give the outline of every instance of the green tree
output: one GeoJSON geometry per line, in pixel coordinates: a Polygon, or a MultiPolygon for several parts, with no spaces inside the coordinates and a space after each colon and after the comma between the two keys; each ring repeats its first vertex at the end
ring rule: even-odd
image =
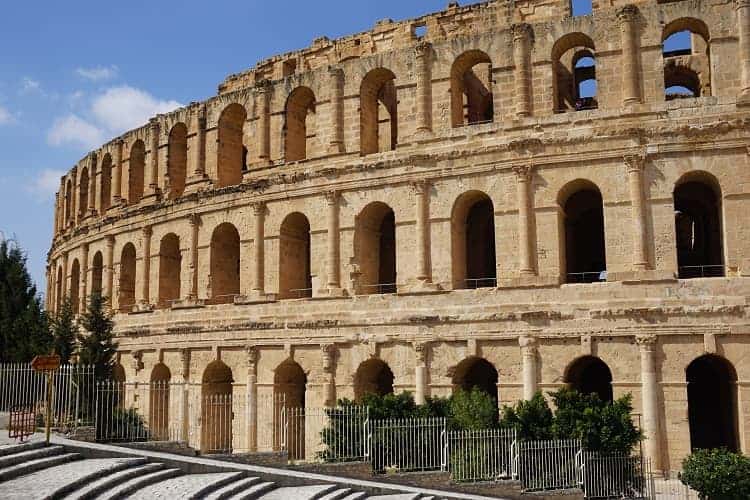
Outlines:
{"type": "Polygon", "coordinates": [[[498,410],[496,400],[479,388],[475,387],[468,391],[460,389],[456,391],[451,398],[450,403],[450,418],[452,427],[460,429],[488,429],[496,427],[498,423],[498,410]]]}
{"type": "Polygon", "coordinates": [[[709,450],[697,450],[683,461],[683,471],[680,476],[681,481],[697,492],[703,500],[738,500],[750,498],[750,458],[722,449],[713,449],[709,450]]]}
{"type": "Polygon", "coordinates": [[[106,298],[98,294],[93,294],[90,298],[87,308],[80,321],[84,331],[78,335],[79,346],[79,359],[81,363],[94,366],[95,379],[100,380],[111,379],[117,346],[113,337],[113,328],[114,324],[106,306],[106,298]]]}
{"type": "Polygon", "coordinates": [[[554,418],[553,413],[546,400],[541,392],[537,392],[531,400],[518,402],[515,406],[505,406],[502,411],[503,415],[500,424],[503,427],[511,427],[515,428],[520,438],[526,440],[545,440],[553,438],[553,426],[554,418]]]}
{"type": "Polygon", "coordinates": [[[75,317],[70,299],[67,296],[62,302],[60,309],[51,321],[52,337],[52,345],[55,353],[59,355],[63,364],[69,363],[73,353],[75,352],[77,337],[79,333],[77,325],[75,323],[75,317]]]}
{"type": "Polygon", "coordinates": [[[0,238],[0,362],[29,362],[35,355],[48,353],[51,345],[51,336],[49,331],[48,322],[35,286],[28,271],[26,255],[14,241],[0,238]]]}

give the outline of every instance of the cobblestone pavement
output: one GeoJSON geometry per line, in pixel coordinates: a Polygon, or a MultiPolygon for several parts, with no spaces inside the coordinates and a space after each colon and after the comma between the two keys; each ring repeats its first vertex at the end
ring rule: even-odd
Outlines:
{"type": "Polygon", "coordinates": [[[218,488],[231,481],[242,479],[242,473],[216,473],[212,474],[195,474],[177,477],[154,484],[141,489],[128,498],[134,500],[167,499],[183,499],[194,498],[209,489],[211,490],[218,488]]]}

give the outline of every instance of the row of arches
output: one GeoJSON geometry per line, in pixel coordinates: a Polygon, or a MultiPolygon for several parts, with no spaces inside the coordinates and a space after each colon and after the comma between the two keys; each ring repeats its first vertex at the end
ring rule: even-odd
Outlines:
{"type": "MultiPolygon", "coordinates": [[[[721,193],[717,180],[703,172],[693,172],[682,177],[677,183],[673,194],[675,218],[675,243],[680,279],[724,276],[723,258],[721,193]]],[[[588,283],[607,280],[607,271],[603,199],[598,187],[590,181],[578,180],[565,185],[558,196],[564,239],[561,243],[565,281],[569,283],[588,283]]],[[[451,217],[452,288],[457,289],[493,287],[497,284],[497,261],[494,206],[489,196],[482,191],[469,191],[458,197],[454,204],[451,217]]],[[[371,202],[356,216],[353,246],[357,272],[353,274],[354,293],[361,295],[396,292],[398,282],[397,267],[396,221],[393,209],[383,202],[371,202]]],[[[308,217],[295,211],[284,219],[279,229],[278,296],[283,299],[312,297],[313,292],[311,232],[308,217]]],[[[230,223],[223,223],[213,230],[210,246],[210,282],[207,296],[216,303],[229,302],[242,291],[240,281],[242,253],[239,230],[230,223]]],[[[183,258],[180,238],[173,232],[160,239],[158,255],[158,306],[167,307],[182,297],[183,258]]],[[[136,303],[136,246],[128,242],[121,251],[118,296],[119,308],[128,310],[136,303]]],[[[57,281],[58,311],[60,299],[67,291],[78,313],[80,295],[81,265],[75,258],[70,269],[71,283],[69,290],[63,290],[63,268],[58,268],[57,281]]],[[[91,293],[102,292],[104,265],[102,252],[95,252],[92,262],[91,293]]]]}

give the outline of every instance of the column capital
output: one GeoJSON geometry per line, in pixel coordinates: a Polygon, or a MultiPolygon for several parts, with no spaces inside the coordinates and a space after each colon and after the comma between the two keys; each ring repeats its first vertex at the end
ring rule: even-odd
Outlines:
{"type": "Polygon", "coordinates": [[[160,115],[155,116],[149,119],[149,127],[152,132],[156,131],[157,135],[160,128],[160,115]]]}
{"type": "Polygon", "coordinates": [[[635,21],[639,13],[639,9],[634,5],[630,4],[622,7],[616,11],[616,15],[618,20],[622,23],[627,23],[635,21]]]}
{"type": "Polygon", "coordinates": [[[108,235],[106,238],[106,244],[109,249],[113,248],[115,243],[115,236],[113,235],[108,235]]]}
{"type": "Polygon", "coordinates": [[[414,48],[414,53],[416,58],[423,58],[427,56],[431,53],[432,49],[432,44],[426,41],[418,42],[414,48]]]}
{"type": "Polygon", "coordinates": [[[335,344],[321,344],[320,348],[322,360],[322,364],[321,368],[324,373],[332,374],[334,370],[333,366],[337,352],[337,348],[335,344]]]}
{"type": "Polygon", "coordinates": [[[273,85],[271,81],[267,79],[262,79],[257,82],[254,88],[255,93],[259,95],[266,96],[271,93],[273,89],[273,85]]]}
{"type": "Polygon", "coordinates": [[[202,219],[200,215],[195,213],[192,213],[188,215],[188,222],[190,226],[200,226],[202,222],[202,219]]]}
{"type": "Polygon", "coordinates": [[[323,193],[327,204],[329,206],[337,205],[339,201],[340,197],[340,192],[335,190],[330,190],[323,193]]]}
{"type": "Polygon", "coordinates": [[[144,238],[149,238],[152,236],[153,232],[153,230],[151,226],[146,226],[142,228],[142,234],[144,238]]]}
{"type": "Polygon", "coordinates": [[[623,159],[629,172],[642,172],[645,166],[646,160],[646,153],[632,153],[630,154],[624,154],[623,159]]]}
{"type": "Polygon", "coordinates": [[[410,187],[412,191],[416,194],[424,194],[428,193],[431,184],[429,180],[425,179],[419,179],[410,182],[410,187]]]}
{"type": "Polygon", "coordinates": [[[527,351],[536,352],[538,344],[538,340],[536,337],[528,335],[523,335],[518,338],[519,346],[522,350],[527,351]]]}
{"type": "Polygon", "coordinates": [[[247,358],[246,360],[248,368],[252,371],[255,371],[256,369],[257,362],[259,358],[259,348],[255,345],[250,344],[245,346],[245,351],[247,358]]]}
{"type": "Polygon", "coordinates": [[[530,40],[533,34],[532,28],[529,24],[525,23],[516,23],[511,26],[511,32],[514,42],[517,42],[526,40],[530,40]]]}
{"type": "Polygon", "coordinates": [[[533,175],[535,168],[533,164],[522,164],[520,165],[513,165],[512,169],[516,175],[517,180],[520,182],[526,182],[530,181],[533,175]]]}
{"type": "Polygon", "coordinates": [[[254,216],[261,216],[265,214],[265,202],[253,202],[251,204],[254,216]]]}
{"type": "Polygon", "coordinates": [[[424,341],[417,341],[413,342],[413,346],[417,362],[421,364],[426,363],[427,355],[430,346],[430,342],[424,341]]]}
{"type": "Polygon", "coordinates": [[[636,335],[635,340],[637,345],[643,350],[649,351],[654,349],[654,348],[657,343],[657,336],[653,334],[642,334],[640,335],[636,335]]]}
{"type": "Polygon", "coordinates": [[[343,69],[337,66],[328,66],[327,69],[328,74],[332,77],[337,78],[338,78],[344,75],[343,69]]]}

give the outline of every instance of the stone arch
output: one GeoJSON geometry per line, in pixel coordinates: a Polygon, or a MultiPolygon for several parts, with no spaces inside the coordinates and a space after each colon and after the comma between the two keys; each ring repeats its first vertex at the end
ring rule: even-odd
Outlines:
{"type": "Polygon", "coordinates": [[[707,25],[700,19],[688,17],[683,17],[669,22],[662,31],[662,43],[664,66],[664,78],[665,98],[669,100],[684,97],[697,97],[711,95],[711,76],[710,35],[707,25]]]}
{"type": "Polygon", "coordinates": [[[313,91],[308,87],[302,86],[297,88],[289,95],[285,108],[285,156],[287,161],[298,161],[306,159],[309,153],[309,141],[314,138],[316,133],[316,98],[313,91]]]}
{"type": "Polygon", "coordinates": [[[480,50],[470,50],[458,56],[451,67],[450,80],[451,104],[452,126],[456,127],[480,123],[491,122],[494,118],[494,113],[492,67],[492,61],[486,53],[480,50]]]}
{"type": "Polygon", "coordinates": [[[123,385],[126,381],[126,373],[124,368],[122,364],[117,362],[112,365],[112,380],[123,385]]]}
{"type": "Polygon", "coordinates": [[[145,160],[146,150],[144,142],[140,139],[135,141],[130,150],[129,167],[129,185],[128,200],[130,204],[138,204],[144,195],[145,185],[145,160]]]}
{"type": "Polygon", "coordinates": [[[80,291],[81,269],[78,259],[75,259],[72,264],[71,269],[70,299],[72,309],[74,314],[79,314],[80,310],[80,291]]]}
{"type": "Polygon", "coordinates": [[[240,295],[240,236],[235,226],[229,223],[223,223],[214,230],[211,241],[211,261],[210,265],[211,273],[210,278],[211,296],[214,303],[232,303],[235,296],[240,295]]]}
{"type": "Polygon", "coordinates": [[[354,249],[355,258],[359,268],[359,276],[357,280],[357,293],[364,295],[382,293],[396,293],[396,247],[395,216],[393,210],[383,202],[371,202],[358,215],[355,222],[354,249]]]}
{"type": "Polygon", "coordinates": [[[306,216],[298,212],[294,212],[286,217],[281,225],[279,239],[279,297],[283,299],[307,297],[312,297],[311,254],[310,225],[306,216]]]}
{"type": "Polygon", "coordinates": [[[99,205],[101,214],[103,214],[110,208],[112,179],[112,159],[110,154],[106,153],[102,160],[100,175],[100,205],[99,205]]]}
{"type": "Polygon", "coordinates": [[[169,180],[169,198],[174,199],[179,198],[184,193],[187,173],[187,157],[188,145],[187,141],[188,131],[187,126],[181,122],[174,125],[170,131],[168,142],[167,173],[169,180]]]}
{"type": "Polygon", "coordinates": [[[169,427],[170,405],[170,391],[171,373],[168,367],[164,364],[160,362],[154,366],[151,373],[150,380],[149,423],[149,430],[152,436],[159,441],[166,441],[170,439],[169,427]]]}
{"type": "Polygon", "coordinates": [[[373,358],[363,362],[359,366],[354,376],[354,388],[355,400],[361,401],[364,396],[371,394],[382,396],[394,393],[394,374],[388,364],[381,360],[373,358]]]}
{"type": "MultiPolygon", "coordinates": [[[[89,184],[90,180],[89,171],[87,168],[83,168],[80,175],[79,184],[79,194],[78,213],[83,217],[87,213],[89,201],[89,184]]],[[[95,194],[91,193],[92,197],[95,194]]]]}
{"type": "Polygon", "coordinates": [[[586,283],[606,281],[606,259],[604,217],[602,196],[597,186],[590,181],[579,179],[569,183],[562,188],[558,196],[558,203],[561,208],[562,224],[564,231],[564,267],[563,274],[567,283],[586,283]]]}
{"type": "Polygon", "coordinates": [[[569,364],[565,371],[564,380],[570,387],[583,394],[596,394],[602,401],[609,402],[613,402],[612,375],[611,371],[606,363],[596,356],[583,356],[578,358],[569,364]]]}
{"type": "Polygon", "coordinates": [[[120,261],[120,275],[119,284],[118,305],[120,312],[131,312],[135,304],[136,268],[136,251],[135,246],[131,243],[127,243],[123,248],[120,261]]]}
{"type": "Polygon", "coordinates": [[[171,307],[172,303],[180,298],[181,288],[181,282],[182,256],[180,248],[180,239],[175,233],[169,233],[162,238],[159,253],[159,293],[158,291],[159,305],[162,307],[171,307]]]}
{"type": "Polygon", "coordinates": [[[101,296],[103,291],[103,256],[101,252],[97,251],[94,256],[92,262],[92,279],[91,294],[101,296]]]}
{"type": "Polygon", "coordinates": [[[553,100],[554,112],[562,112],[596,108],[598,104],[595,97],[586,97],[581,94],[580,84],[585,81],[593,81],[596,87],[595,61],[596,53],[594,42],[588,35],[578,32],[566,34],[557,40],[553,46],[551,56],[553,68],[553,100]],[[589,58],[594,64],[580,65],[579,63],[589,58]]]}
{"type": "Polygon", "coordinates": [[[274,400],[283,398],[284,404],[288,411],[287,416],[287,441],[289,457],[292,461],[306,458],[306,441],[304,411],[306,399],[307,375],[299,364],[291,359],[287,359],[276,368],[274,375],[274,400]]]}
{"type": "Polygon", "coordinates": [[[227,365],[220,360],[215,360],[206,367],[202,379],[202,408],[201,453],[227,453],[231,451],[232,445],[232,385],[234,381],[232,371],[227,365]]]}
{"type": "Polygon", "coordinates": [[[396,149],[398,141],[398,117],[397,110],[398,104],[396,87],[395,83],[396,77],[392,71],[384,68],[376,68],[367,73],[362,82],[360,90],[360,146],[361,154],[364,155],[396,149]]]}
{"type": "Polygon", "coordinates": [[[678,262],[678,274],[680,278],[720,277],[725,275],[722,236],[722,197],[720,185],[715,177],[704,171],[693,171],[681,177],[675,185],[673,196],[674,200],[676,243],[678,262]]]}
{"type": "Polygon", "coordinates": [[[497,285],[494,210],[493,203],[487,194],[481,191],[473,190],[459,196],[453,206],[451,218],[451,246],[453,289],[488,287],[493,287],[497,285]]]}
{"type": "Polygon", "coordinates": [[[686,376],[688,399],[688,410],[691,446],[692,449],[718,448],[723,447],[733,451],[739,451],[737,401],[737,374],[733,365],[727,360],[720,356],[710,354],[694,359],[686,369],[686,376]]]}
{"type": "Polygon", "coordinates": [[[479,357],[470,357],[459,363],[455,368],[452,378],[453,390],[460,389],[467,391],[477,388],[486,393],[496,401],[498,401],[498,390],[497,386],[499,379],[498,373],[496,369],[490,362],[483,358],[479,357]]]}
{"type": "Polygon", "coordinates": [[[243,171],[246,169],[247,151],[244,145],[244,125],[247,118],[247,113],[245,107],[237,103],[231,103],[223,110],[218,121],[218,156],[217,161],[218,175],[216,184],[218,188],[241,184],[243,171]]]}

